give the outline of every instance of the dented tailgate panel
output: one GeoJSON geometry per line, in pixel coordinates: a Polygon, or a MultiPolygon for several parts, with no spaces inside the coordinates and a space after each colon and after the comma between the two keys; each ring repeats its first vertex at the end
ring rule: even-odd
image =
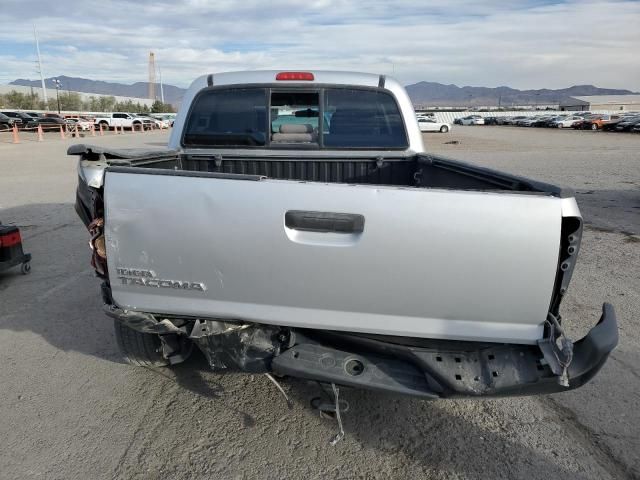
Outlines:
{"type": "Polygon", "coordinates": [[[542,326],[548,311],[557,267],[561,218],[561,200],[549,196],[283,181],[213,178],[182,173],[168,174],[107,172],[105,179],[105,228],[108,265],[114,301],[121,307],[159,313],[237,319],[292,326],[420,337],[523,343],[533,343],[542,336],[542,326]],[[330,214],[316,218],[315,228],[298,228],[299,212],[318,212],[330,214]]]}

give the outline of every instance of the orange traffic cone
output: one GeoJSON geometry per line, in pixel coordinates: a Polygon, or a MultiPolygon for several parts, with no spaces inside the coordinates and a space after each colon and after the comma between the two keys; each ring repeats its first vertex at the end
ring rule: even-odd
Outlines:
{"type": "Polygon", "coordinates": [[[43,131],[41,125],[38,125],[37,129],[38,137],[38,141],[41,142],[43,141],[43,131]]]}
{"type": "Polygon", "coordinates": [[[75,138],[79,138],[78,126],[76,122],[75,126],[74,133],[75,138]]]}
{"type": "Polygon", "coordinates": [[[95,127],[92,123],[90,126],[91,136],[95,137],[96,136],[95,133],[95,127]]]}
{"type": "Polygon", "coordinates": [[[16,144],[20,143],[17,126],[14,124],[12,129],[12,133],[13,141],[12,143],[16,144]]]}
{"type": "Polygon", "coordinates": [[[118,134],[118,130],[117,126],[118,125],[114,126],[114,134],[118,134]]]}
{"type": "Polygon", "coordinates": [[[100,136],[103,136],[104,134],[103,129],[103,125],[101,122],[99,125],[99,132],[100,136]]]}
{"type": "Polygon", "coordinates": [[[62,125],[60,125],[60,135],[61,139],[65,139],[66,138],[65,136],[65,132],[62,125]]]}

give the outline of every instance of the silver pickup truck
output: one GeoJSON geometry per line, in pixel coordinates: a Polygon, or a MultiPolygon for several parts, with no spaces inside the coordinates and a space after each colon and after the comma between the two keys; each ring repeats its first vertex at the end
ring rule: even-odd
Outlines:
{"type": "Polygon", "coordinates": [[[80,155],[76,211],[90,230],[93,266],[101,279],[106,314],[115,319],[116,338],[126,358],[134,364],[158,366],[182,362],[196,346],[203,352],[212,368],[293,376],[330,384],[393,392],[426,398],[521,395],[555,392],[579,387],[595,376],[618,341],[614,308],[605,303],[601,319],[584,338],[573,344],[564,334],[559,308],[573,272],[581,240],[582,220],[572,193],[551,185],[425,153],[412,104],[400,83],[383,75],[323,71],[301,72],[256,71],[205,75],[194,81],[184,99],[166,150],[113,150],[87,145],[72,145],[68,154],[80,155]]]}

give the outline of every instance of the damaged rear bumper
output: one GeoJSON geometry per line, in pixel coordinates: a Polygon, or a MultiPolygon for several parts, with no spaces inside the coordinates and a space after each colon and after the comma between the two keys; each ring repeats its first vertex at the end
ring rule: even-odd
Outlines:
{"type": "Polygon", "coordinates": [[[572,360],[568,368],[569,386],[560,385],[559,376],[538,345],[486,344],[480,346],[467,342],[436,342],[430,347],[412,347],[356,336],[340,338],[341,348],[326,345],[336,343],[327,337],[322,341],[300,339],[295,346],[273,359],[272,368],[276,373],[350,386],[429,398],[494,396],[518,396],[553,393],[578,388],[593,378],[603,365],[618,341],[617,321],[613,307],[605,302],[600,320],[585,337],[575,343],[572,360]]]}
{"type": "Polygon", "coordinates": [[[222,364],[227,368],[250,372],[270,372],[345,386],[427,398],[522,396],[560,392],[581,387],[596,375],[618,342],[618,330],[615,312],[610,304],[604,303],[599,321],[586,336],[574,344],[572,360],[568,367],[568,387],[561,384],[557,361],[552,350],[541,341],[539,345],[499,344],[370,336],[330,331],[289,329],[285,336],[277,327],[247,323],[240,329],[226,329],[223,335],[211,328],[206,331],[196,328],[201,322],[197,320],[190,326],[176,327],[172,320],[142,312],[124,310],[112,304],[105,304],[105,313],[137,331],[162,335],[176,334],[190,339],[204,352],[213,368],[222,364]],[[282,335],[284,341],[275,340],[282,335]],[[233,336],[227,330],[233,330],[233,336]]]}

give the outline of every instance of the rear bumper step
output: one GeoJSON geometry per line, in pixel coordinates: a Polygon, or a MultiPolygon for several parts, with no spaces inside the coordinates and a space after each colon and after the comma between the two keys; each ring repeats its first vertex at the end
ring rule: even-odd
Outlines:
{"type": "Polygon", "coordinates": [[[594,377],[618,342],[617,322],[613,306],[604,303],[601,319],[583,339],[575,343],[573,359],[568,370],[569,386],[564,388],[544,360],[544,355],[538,346],[505,344],[485,344],[473,350],[468,342],[442,342],[441,347],[427,348],[405,346],[359,337],[350,338],[347,345],[337,349],[311,339],[301,338],[296,345],[273,359],[271,368],[277,373],[359,388],[369,389],[428,398],[527,395],[553,393],[578,388],[594,377]]]}

